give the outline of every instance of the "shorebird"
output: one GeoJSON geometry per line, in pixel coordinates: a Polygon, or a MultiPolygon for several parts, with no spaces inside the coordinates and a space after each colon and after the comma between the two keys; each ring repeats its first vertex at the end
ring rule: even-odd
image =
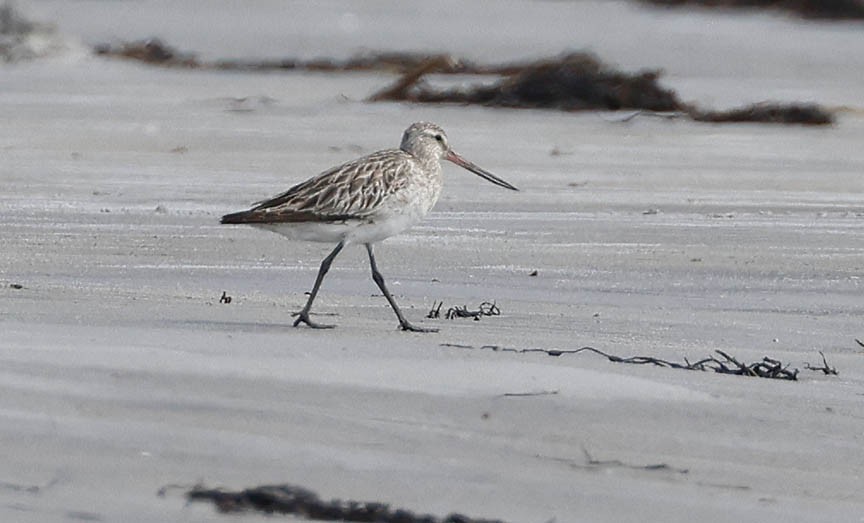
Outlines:
{"type": "Polygon", "coordinates": [[[431,209],[438,199],[442,187],[441,160],[448,160],[499,186],[513,190],[517,188],[460,156],[450,148],[447,136],[441,127],[433,123],[418,122],[405,129],[399,149],[382,150],[330,169],[244,211],[225,215],[220,222],[224,224],[247,224],[277,233],[291,239],[338,244],[322,262],[307,302],[293,323],[296,328],[302,323],[312,328],[333,328],[310,320],[310,310],[325,276],[335,258],[346,245],[359,243],[365,245],[369,258],[373,279],[395,312],[402,331],[431,332],[436,330],[414,326],[405,318],[388,289],[376,263],[373,244],[404,231],[421,220],[431,209]]]}

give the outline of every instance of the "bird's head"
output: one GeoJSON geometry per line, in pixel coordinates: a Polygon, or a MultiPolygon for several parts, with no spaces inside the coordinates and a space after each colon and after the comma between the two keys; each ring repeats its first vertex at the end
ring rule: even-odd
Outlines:
{"type": "Polygon", "coordinates": [[[428,122],[418,122],[413,124],[404,132],[400,149],[423,161],[433,160],[438,161],[444,159],[456,164],[499,186],[513,190],[518,190],[516,187],[501,179],[460,156],[450,148],[449,142],[446,134],[442,128],[436,124],[428,122]]]}

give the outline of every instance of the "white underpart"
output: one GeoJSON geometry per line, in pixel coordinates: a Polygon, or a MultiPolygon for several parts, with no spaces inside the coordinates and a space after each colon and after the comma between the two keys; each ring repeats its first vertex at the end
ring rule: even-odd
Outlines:
{"type": "Polygon", "coordinates": [[[403,232],[422,220],[435,204],[440,194],[441,184],[419,184],[412,184],[410,188],[393,195],[379,208],[375,214],[366,218],[329,222],[293,222],[266,224],[255,224],[255,226],[281,235],[293,240],[298,240],[329,243],[375,243],[403,232]]]}

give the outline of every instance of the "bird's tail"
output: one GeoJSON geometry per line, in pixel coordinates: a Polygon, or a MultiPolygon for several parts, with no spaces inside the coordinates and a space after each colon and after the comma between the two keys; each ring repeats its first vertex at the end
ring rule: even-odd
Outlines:
{"type": "Polygon", "coordinates": [[[242,224],[250,222],[250,211],[242,211],[233,213],[222,216],[220,223],[223,224],[242,224]]]}

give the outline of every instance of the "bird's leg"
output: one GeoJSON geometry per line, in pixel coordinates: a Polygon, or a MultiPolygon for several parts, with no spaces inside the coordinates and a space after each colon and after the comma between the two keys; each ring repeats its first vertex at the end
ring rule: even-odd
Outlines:
{"type": "Polygon", "coordinates": [[[328,272],[332,262],[344,246],[344,242],[340,242],[328,256],[322,261],[315,283],[305,306],[300,312],[293,315],[298,317],[292,325],[296,328],[300,323],[304,323],[310,327],[320,329],[333,328],[333,325],[318,324],[312,321],[309,317],[311,307],[326,274],[328,272]]]}
{"type": "Polygon", "coordinates": [[[386,286],[383,277],[379,271],[374,256],[372,244],[365,244],[369,256],[373,279],[387,299],[398,318],[402,330],[416,332],[437,332],[437,329],[416,327],[406,320],[398,306],[386,286]]]}

